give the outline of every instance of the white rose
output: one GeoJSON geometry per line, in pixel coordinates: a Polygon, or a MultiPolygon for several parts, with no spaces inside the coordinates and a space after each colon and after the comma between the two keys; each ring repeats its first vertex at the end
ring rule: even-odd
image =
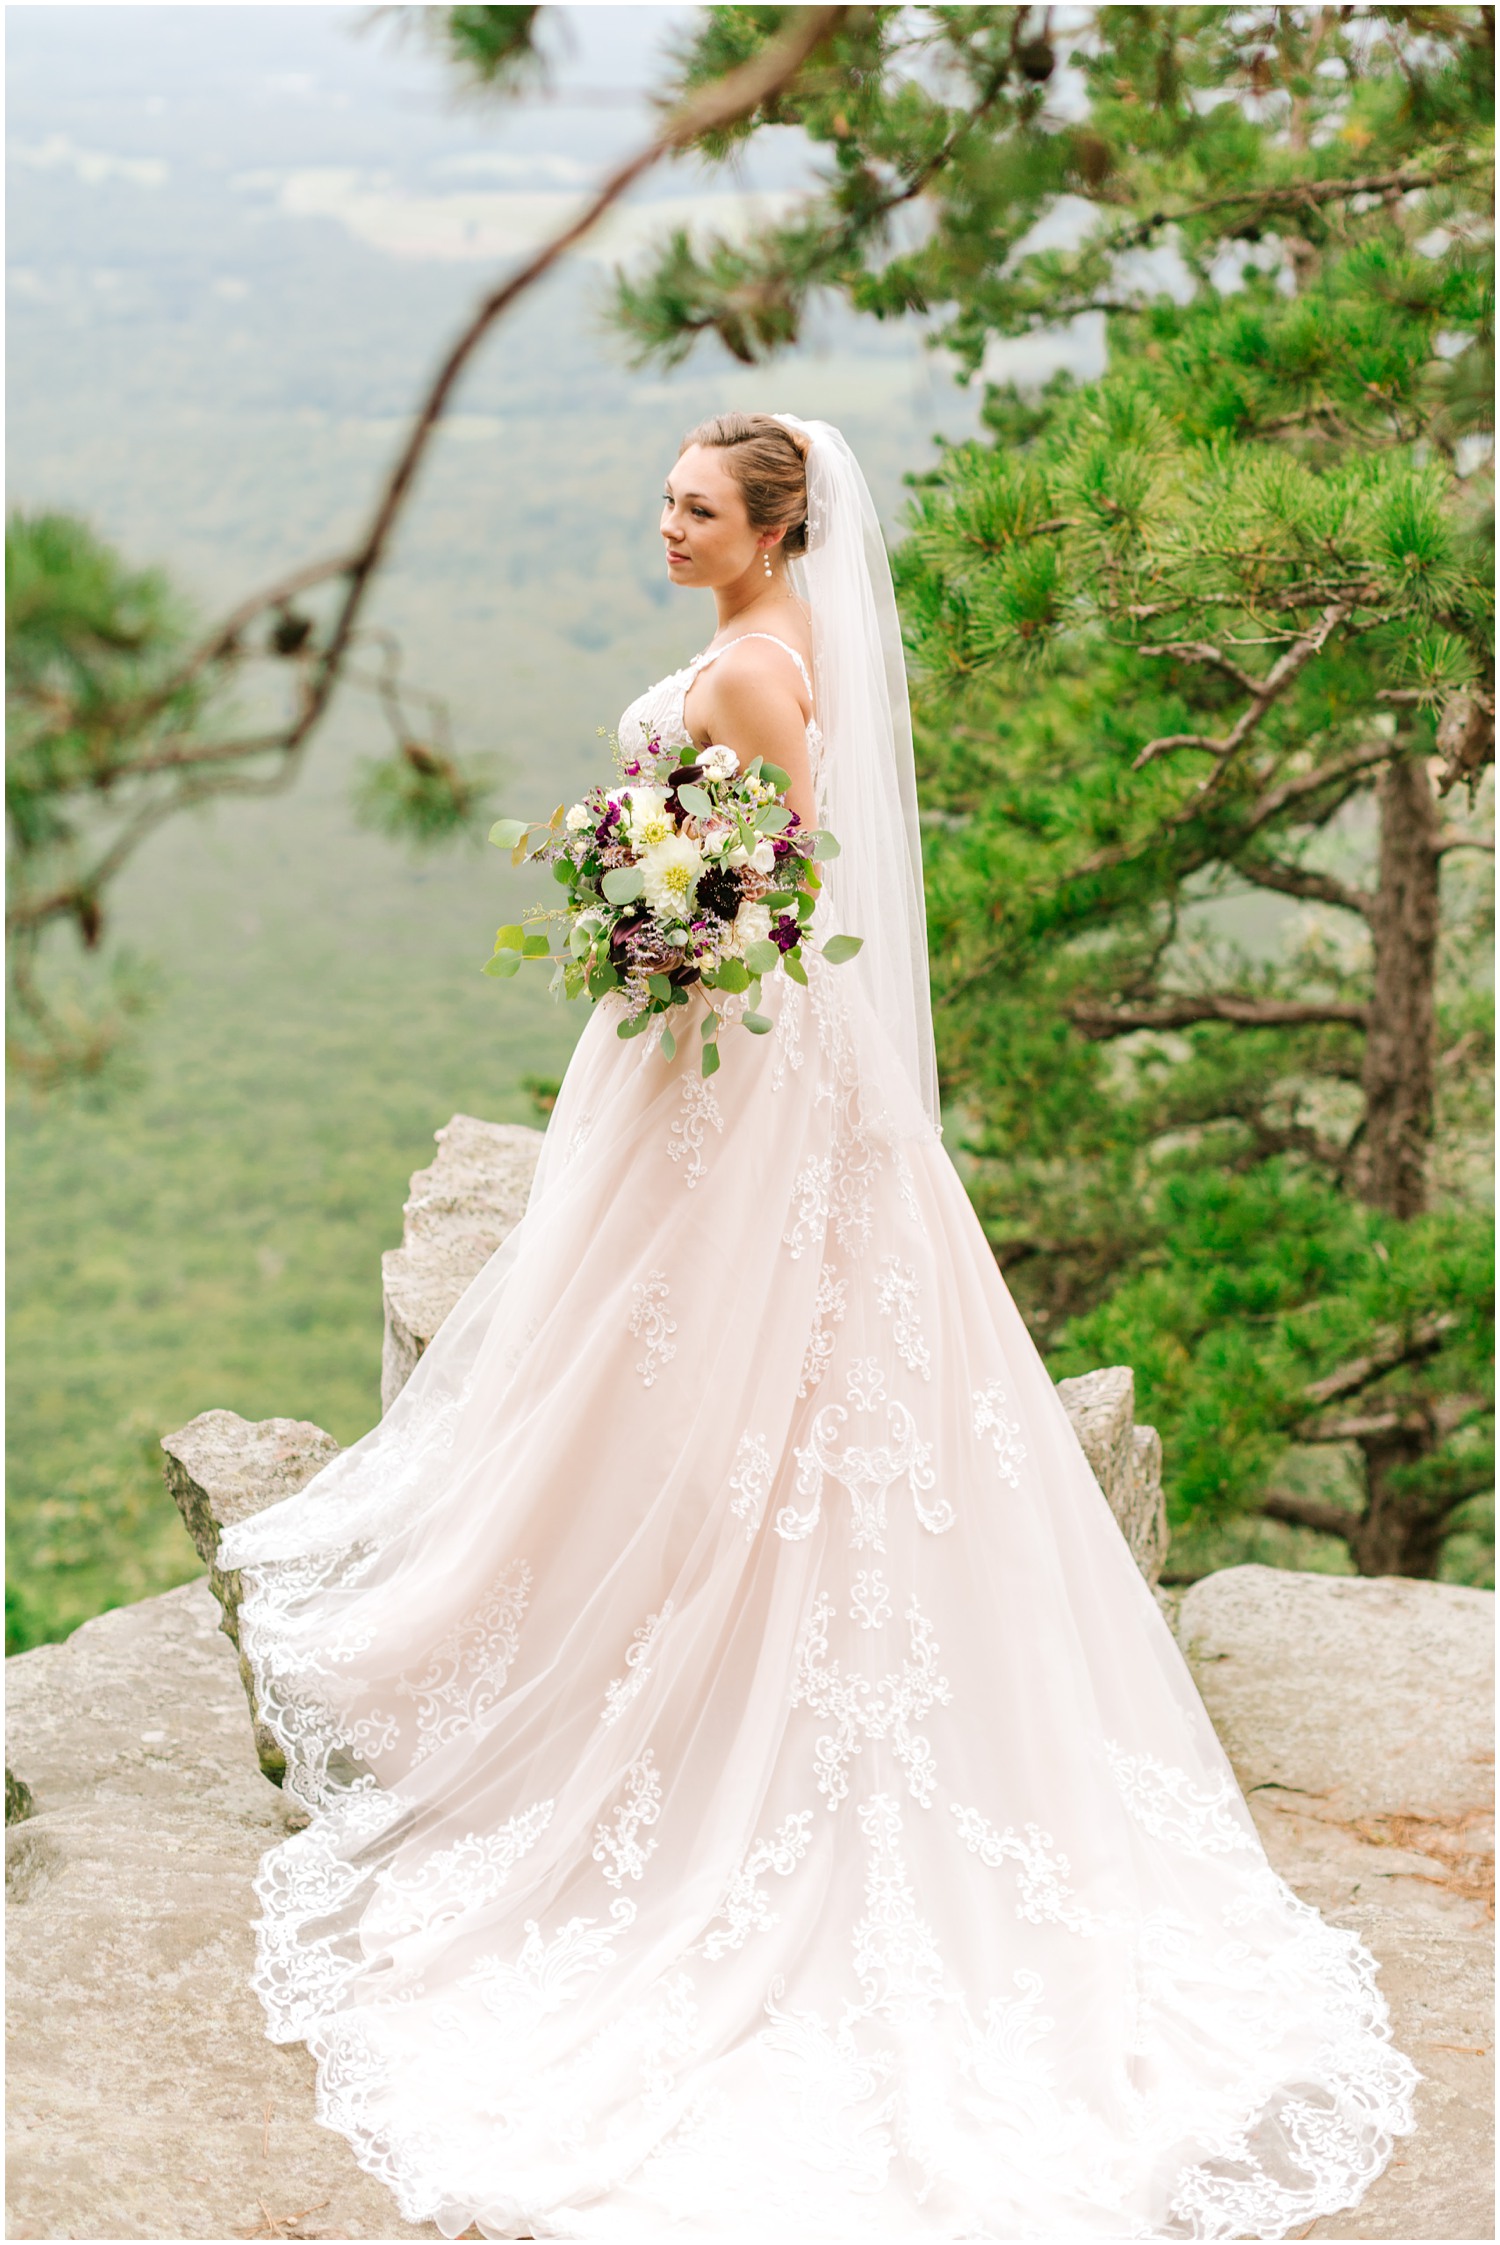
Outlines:
{"type": "Polygon", "coordinates": [[[760,901],[743,902],[738,909],[727,948],[740,955],[752,944],[769,937],[771,922],[770,912],[760,901]]]}
{"type": "Polygon", "coordinates": [[[703,869],[703,856],[698,844],[689,835],[671,833],[643,850],[639,859],[646,905],[659,921],[675,926],[688,917],[696,882],[703,869]]]}
{"type": "Polygon", "coordinates": [[[731,825],[715,824],[709,826],[701,838],[702,849],[707,857],[723,857],[737,844],[736,829],[731,825]]]}
{"type": "Polygon", "coordinates": [[[576,834],[592,828],[597,824],[597,815],[586,803],[577,803],[567,810],[565,824],[568,831],[576,834]]]}
{"type": "Polygon", "coordinates": [[[711,745],[698,759],[705,774],[717,779],[724,780],[732,778],[738,769],[739,761],[735,752],[725,745],[711,745]]]}
{"type": "Polygon", "coordinates": [[[769,839],[762,838],[757,844],[749,862],[756,871],[763,874],[768,874],[774,870],[776,862],[774,847],[769,839]]]}

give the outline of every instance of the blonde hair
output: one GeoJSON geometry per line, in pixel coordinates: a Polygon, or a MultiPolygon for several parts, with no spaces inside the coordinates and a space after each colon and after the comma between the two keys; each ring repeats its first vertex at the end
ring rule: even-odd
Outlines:
{"type": "Polygon", "coordinates": [[[751,527],[758,531],[783,527],[782,550],[789,556],[805,552],[807,540],[806,444],[802,437],[771,415],[728,413],[704,421],[683,437],[678,456],[694,445],[726,450],[726,466],[742,493],[751,527]]]}

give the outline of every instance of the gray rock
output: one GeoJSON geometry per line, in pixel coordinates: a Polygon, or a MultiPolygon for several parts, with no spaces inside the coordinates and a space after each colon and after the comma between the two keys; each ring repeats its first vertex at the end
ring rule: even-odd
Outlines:
{"type": "Polygon", "coordinates": [[[414,1174],[404,1211],[403,1245],[382,1256],[385,1321],[381,1388],[382,1410],[387,1410],[442,1322],[476,1274],[524,1214],[543,1134],[525,1126],[494,1124],[458,1113],[435,1134],[440,1152],[430,1167],[414,1174]]]}
{"type": "Polygon", "coordinates": [[[1188,1588],[1180,1604],[1178,1634],[1273,1862],[1303,1897],[1362,1936],[1379,1960],[1397,2042],[1422,2072],[1418,2128],[1358,2210],[1317,2222],[1312,2237],[1493,2239],[1493,1594],[1404,1578],[1359,1581],[1247,1565],[1212,1575],[1188,1588]]]}
{"type": "Polygon", "coordinates": [[[1161,1474],[1162,1458],[1160,1439],[1154,1428],[1135,1425],[1134,1373],[1130,1367],[1116,1365],[1060,1381],[1057,1390],[1086,1455],[1146,1581],[1155,1587],[1167,1552],[1169,1536],[1161,1474]]]}
{"type": "Polygon", "coordinates": [[[250,1667],[239,1648],[238,1613],[241,1595],[240,1573],[217,1567],[218,1543],[223,1529],[302,1489],[340,1451],[336,1439],[312,1423],[280,1418],[252,1423],[225,1409],[203,1413],[182,1429],[163,1438],[166,1483],[197,1550],[209,1569],[208,1584],[221,1609],[221,1627],[235,1648],[241,1678],[250,1707],[258,1759],[264,1773],[279,1785],[286,1771],[282,1750],[260,1719],[250,1667]]]}
{"type": "Polygon", "coordinates": [[[361,2171],[344,2141],[315,2123],[313,2067],[305,2048],[267,2042],[259,2003],[250,1990],[256,1862],[298,1819],[255,1767],[232,1653],[202,1579],[164,1596],[102,1615],[69,1638],[6,1662],[8,1757],[31,1777],[36,1813],[7,1834],[9,2237],[33,2239],[232,2239],[247,2235],[401,2240],[438,2234],[403,2223],[385,2189],[361,2171]]]}
{"type": "MultiPolygon", "coordinates": [[[[249,1980],[255,1861],[295,1823],[291,1807],[259,1777],[245,1732],[234,1663],[205,1582],[93,1620],[71,1638],[7,1662],[7,1757],[32,1775],[36,1814],[9,1834],[10,2235],[29,2238],[220,2239],[249,2233],[378,2239],[437,2235],[400,2222],[384,2189],[359,2171],[344,2140],[314,2123],[312,2066],[303,2047],[267,2043],[249,1980]]],[[[1279,1871],[1375,1950],[1400,2044],[1423,2071],[1419,2128],[1357,2210],[1317,2222],[1314,2238],[1491,2239],[1489,1936],[1480,1907],[1437,1857],[1411,1863],[1390,1838],[1330,1831],[1329,1809],[1354,1808],[1353,1824],[1406,1812],[1461,1817],[1464,1801],[1487,1799],[1483,1715],[1492,1702],[1487,1594],[1416,1583],[1361,1583],[1244,1567],[1196,1584],[1183,1600],[1186,1645],[1279,1871]],[[1428,1689],[1422,1757],[1410,1721],[1428,1689]]]]}

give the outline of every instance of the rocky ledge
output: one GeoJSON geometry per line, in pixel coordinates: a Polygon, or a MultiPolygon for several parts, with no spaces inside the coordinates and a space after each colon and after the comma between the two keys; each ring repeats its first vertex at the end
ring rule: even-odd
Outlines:
{"type": "MultiPolygon", "coordinates": [[[[402,2223],[340,2139],[314,2124],[312,2067],[303,2048],[268,2044],[250,1991],[252,1879],[259,1856],[300,1819],[266,1777],[281,1775],[267,1734],[247,1724],[235,1633],[239,1581],[214,1563],[221,1527],[308,1482],[338,1446],[306,1421],[249,1421],[210,1411],[166,1442],[168,1480],[209,1574],[179,1591],[110,1613],[6,1666],[11,2236],[25,2238],[436,2237],[402,2223]]],[[[1313,2238],[1492,2239],[1490,1938],[1493,1912],[1492,1595],[1409,1581],[1355,1582],[1247,1566],[1206,1578],[1180,1599],[1177,1632],[1277,1867],[1307,1899],[1359,1932],[1378,1956],[1399,2042],[1423,2073],[1418,2130],[1357,2211],[1314,2224],[1313,2238]]],[[[465,1284],[521,1212],[538,1135],[454,1117],[433,1166],[414,1179],[403,1248],[386,1257],[387,1377],[394,1395],[465,1284]]],[[[1132,1375],[1117,1366],[1062,1385],[1071,1418],[1144,1574],[1154,1582],[1165,1548],[1158,1441],[1134,1423],[1132,1375]]]]}

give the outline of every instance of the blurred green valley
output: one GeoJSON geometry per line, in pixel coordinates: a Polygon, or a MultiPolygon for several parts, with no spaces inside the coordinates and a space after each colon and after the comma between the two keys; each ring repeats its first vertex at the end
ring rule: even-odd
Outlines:
{"type": "MultiPolygon", "coordinates": [[[[185,1580],[198,1565],[162,1488],[157,1437],[207,1407],[313,1418],[347,1442],[378,1415],[379,1250],[397,1242],[407,1179],[452,1111],[535,1122],[523,1078],[560,1073],[582,1017],[477,972],[517,895],[498,855],[476,845],[418,862],[356,828],[348,803],[355,764],[379,745],[371,709],[347,694],[294,792],[179,822],[138,857],[116,897],[111,938],[140,960],[154,994],[128,1063],[92,1092],[11,1102],[9,1179],[9,1641],[13,1649],[60,1635],[97,1610],[185,1580]]],[[[457,104],[422,50],[356,32],[353,9],[120,8],[10,10],[10,501],[82,513],[135,564],[164,564],[206,618],[282,570],[338,547],[365,509],[428,362],[503,258],[465,255],[445,209],[461,193],[484,226],[526,221],[525,196],[585,176],[638,129],[648,60],[677,11],[578,9],[556,96],[513,115],[457,104]],[[397,254],[414,213],[438,231],[397,254]]],[[[706,614],[670,598],[656,552],[657,477],[685,427],[708,410],[753,403],[839,419],[860,451],[889,520],[936,430],[968,430],[975,410],[913,337],[831,322],[820,343],[761,378],[705,359],[672,380],[633,377],[598,324],[599,263],[563,271],[483,358],[435,452],[376,608],[404,646],[408,676],[448,698],[459,753],[493,759],[505,809],[544,809],[592,772],[622,704],[707,637],[706,614]]]]}

